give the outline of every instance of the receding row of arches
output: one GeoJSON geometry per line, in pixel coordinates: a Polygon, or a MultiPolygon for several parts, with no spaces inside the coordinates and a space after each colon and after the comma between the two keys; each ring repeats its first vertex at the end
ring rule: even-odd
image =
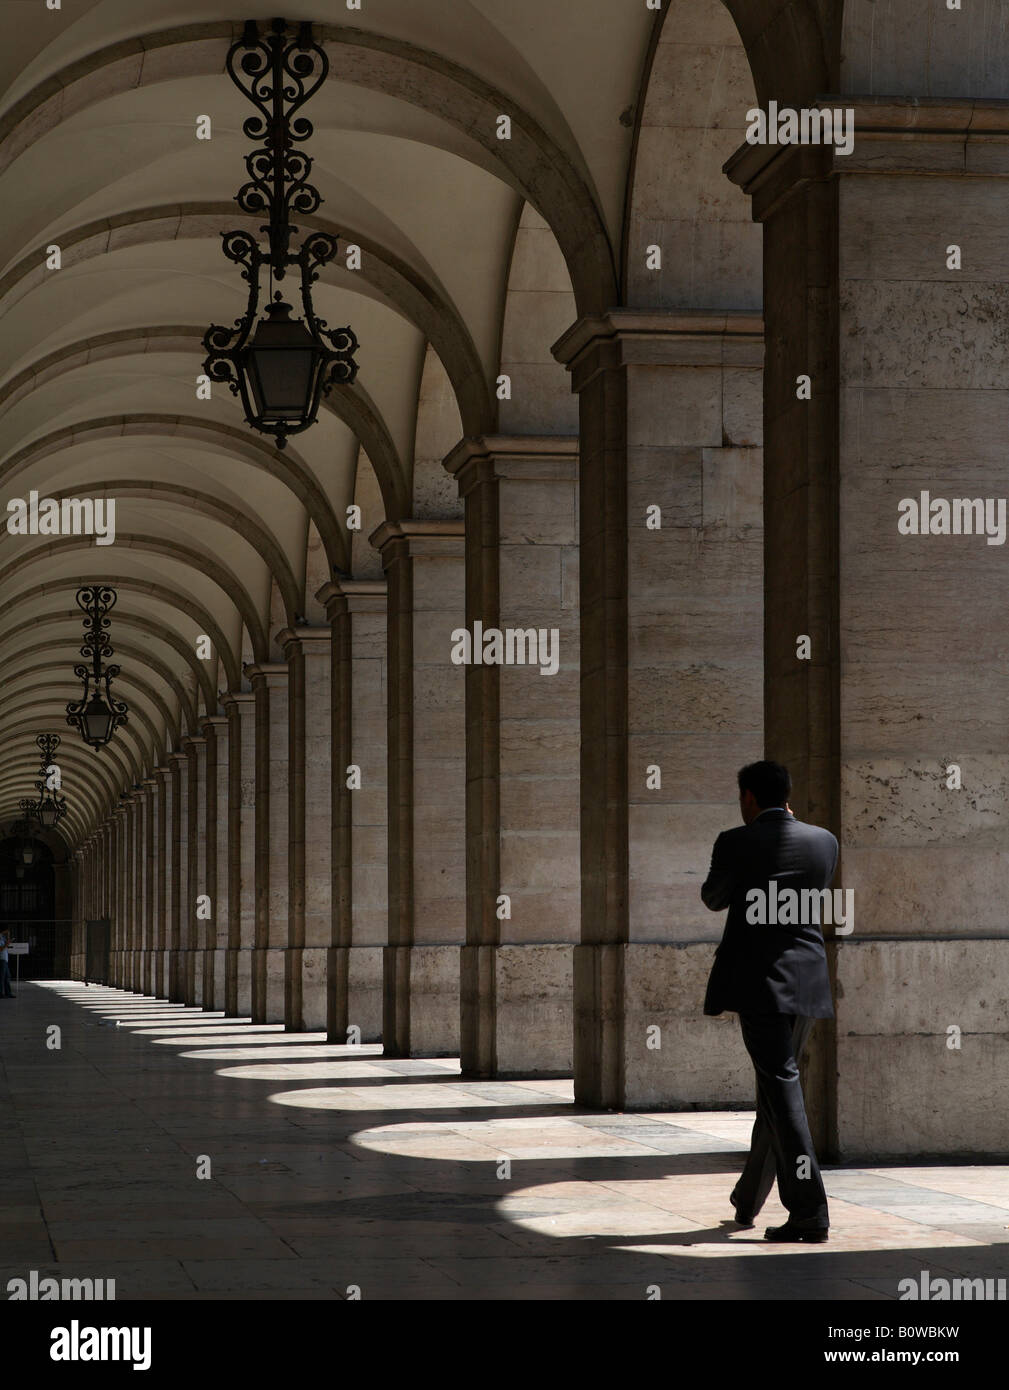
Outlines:
{"type": "MultiPolygon", "coordinates": [[[[901,148],[955,124],[949,100],[996,84],[1002,46],[970,27],[970,58],[914,30],[913,6],[692,0],[616,5],[607,0],[439,0],[440,21],[407,0],[373,0],[345,27],[322,2],[302,5],[329,51],[332,77],[314,103],[313,157],[324,207],[304,223],[360,248],[360,268],[326,271],[317,300],[329,323],[352,323],[362,344],[358,383],[333,394],[312,430],[279,451],[250,431],[230,393],[197,394],[203,332],[243,307],[219,234],[253,224],[231,204],[246,147],[224,56],[246,17],[155,0],[140,17],[115,0],[95,0],[69,13],[28,18],[1,64],[0,173],[8,213],[0,227],[0,469],[6,496],[105,497],[116,501],[116,544],[0,534],[0,658],[5,661],[0,817],[10,822],[36,771],[35,733],[63,729],[79,635],[76,586],[100,579],[118,590],[111,631],[131,719],[99,755],[64,738],[64,851],[73,873],[71,971],[87,969],[87,923],[111,923],[109,979],[123,986],[342,1036],[352,1027],[397,1053],[458,1051],[476,1075],[575,1071],[579,1100],[602,1105],[742,1103],[751,1086],[735,1031],[698,1015],[716,930],[696,897],[713,834],[734,819],[734,769],[766,748],[792,764],[799,809],[841,834],[847,871],[869,887],[885,877],[851,807],[871,782],[876,730],[845,741],[842,705],[852,606],[842,594],[841,521],[860,476],[847,422],[863,419],[860,310],[840,227],[883,215],[872,194],[914,172],[901,148]],[[808,105],[837,90],[852,102],[869,156],[842,168],[828,150],[741,149],[748,108],[772,100],[808,105]],[[452,664],[452,632],[475,623],[557,631],[558,674],[452,664]],[[814,660],[796,668],[797,634],[809,633],[814,660]],[[794,399],[800,370],[817,385],[810,403],[794,399]],[[947,104],[922,116],[919,96],[947,104]]],[[[872,1126],[858,1098],[864,1053],[823,1027],[813,1061],[820,1148],[858,1147],[872,1126]]],[[[887,1034],[874,1003],[845,1036],[887,1034]]],[[[888,905],[875,923],[883,935],[901,914],[888,905]]]]}

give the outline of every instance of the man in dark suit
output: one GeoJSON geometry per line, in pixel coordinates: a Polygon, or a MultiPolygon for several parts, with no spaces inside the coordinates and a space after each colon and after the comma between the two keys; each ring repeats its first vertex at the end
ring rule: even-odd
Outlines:
{"type": "Polygon", "coordinates": [[[797,821],[787,804],[792,784],[786,767],[764,760],[744,767],[738,774],[740,808],[744,825],[718,835],[701,897],[711,911],[730,909],[707,987],[703,1013],[714,1016],[728,1010],[739,1014],[743,1040],[756,1071],[757,1111],[747,1163],[731,1197],[739,1225],[750,1226],[770,1190],[776,1172],[780,1198],[789,1215],[785,1226],[766,1228],[765,1237],[773,1241],[825,1241],[829,1227],[827,1201],[808,1126],[797,1061],[813,1020],[834,1015],[820,920],[821,892],[831,884],[837,866],[838,842],[829,831],[797,821]],[[782,910],[787,897],[800,909],[782,910]]]}

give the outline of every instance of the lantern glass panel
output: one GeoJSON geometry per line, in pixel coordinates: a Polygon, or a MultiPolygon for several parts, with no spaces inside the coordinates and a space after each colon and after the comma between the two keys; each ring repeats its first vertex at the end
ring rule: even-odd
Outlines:
{"type": "Polygon", "coordinates": [[[84,724],[88,741],[94,743],[102,743],[108,741],[112,719],[112,712],[100,696],[94,695],[84,711],[84,724]]]}
{"type": "Polygon", "coordinates": [[[310,410],[317,367],[318,350],[304,322],[290,320],[290,305],[275,302],[268,310],[268,317],[261,322],[247,351],[247,376],[257,413],[264,421],[279,421],[304,418],[310,410]]]}

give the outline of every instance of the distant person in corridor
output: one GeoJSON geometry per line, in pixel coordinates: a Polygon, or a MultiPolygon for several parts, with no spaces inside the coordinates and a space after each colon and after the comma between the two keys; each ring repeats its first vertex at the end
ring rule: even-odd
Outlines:
{"type": "Polygon", "coordinates": [[[829,831],[797,821],[787,804],[792,782],[785,766],[763,760],[742,768],[738,774],[739,804],[744,825],[718,835],[701,897],[710,910],[730,909],[708,983],[703,1013],[716,1016],[726,1010],[738,1013],[743,1040],[756,1072],[757,1111],[747,1163],[730,1197],[739,1225],[751,1227],[777,1176],[779,1196],[789,1215],[785,1226],[766,1228],[766,1240],[824,1242],[830,1229],[827,1201],[809,1130],[797,1061],[815,1018],[834,1017],[826,957],[818,913],[803,912],[796,925],[760,924],[746,914],[756,891],[769,895],[789,888],[799,890],[799,902],[813,900],[801,891],[827,889],[837,867],[838,843],[829,831]]]}
{"type": "Polygon", "coordinates": [[[11,986],[11,978],[9,966],[9,932],[0,930],[0,997],[7,998],[13,997],[11,986]]]}

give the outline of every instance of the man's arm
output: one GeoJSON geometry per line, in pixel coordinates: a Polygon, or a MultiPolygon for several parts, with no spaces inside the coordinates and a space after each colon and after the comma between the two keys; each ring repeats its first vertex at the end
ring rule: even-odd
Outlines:
{"type": "Polygon", "coordinates": [[[738,874],[731,850],[731,841],[727,833],[724,832],[717,837],[713,847],[711,862],[707,878],[702,887],[701,892],[702,901],[710,910],[720,911],[728,907],[737,886],[738,874]]]}

